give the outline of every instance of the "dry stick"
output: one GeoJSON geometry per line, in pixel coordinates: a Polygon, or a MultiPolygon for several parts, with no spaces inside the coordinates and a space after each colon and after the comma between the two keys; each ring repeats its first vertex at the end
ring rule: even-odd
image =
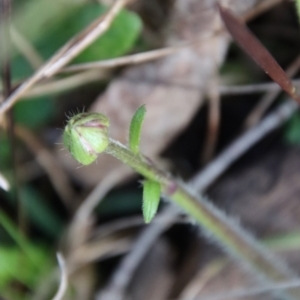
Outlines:
{"type": "MultiPolygon", "coordinates": [[[[38,97],[46,95],[51,95],[60,93],[65,92],[89,83],[95,82],[99,80],[107,78],[107,73],[100,71],[93,70],[95,71],[88,71],[73,75],[66,78],[54,80],[48,83],[42,83],[38,84],[31,89],[25,94],[20,98],[25,100],[34,97],[38,97]]],[[[250,94],[275,91],[279,92],[282,90],[276,83],[271,82],[269,83],[261,83],[245,85],[240,85],[218,86],[218,93],[222,96],[250,94]]],[[[198,90],[200,88],[193,85],[173,83],[173,82],[160,81],[158,82],[149,81],[146,83],[155,85],[156,84],[174,86],[178,87],[177,88],[198,90]]],[[[292,81],[294,86],[298,87],[300,84],[300,79],[296,79],[292,81]]],[[[4,98],[0,96],[0,103],[4,98]]],[[[132,81],[132,79],[123,79],[128,80],[132,81]]]]}
{"type": "MultiPolygon", "coordinates": [[[[280,91],[281,90],[274,90],[276,91],[271,91],[269,92],[265,95],[263,97],[250,113],[245,122],[245,128],[249,128],[255,125],[262,117],[275,100],[278,95],[279,95],[280,91]]],[[[295,61],[293,61],[291,65],[287,68],[286,72],[289,77],[293,77],[298,71],[300,68],[300,56],[298,56],[295,61]]]]}
{"type": "MultiPolygon", "coordinates": [[[[224,96],[235,95],[250,94],[266,92],[279,92],[283,90],[281,88],[277,83],[271,82],[267,83],[261,83],[253,84],[241,85],[237,85],[219,86],[218,90],[219,90],[220,95],[224,96]]],[[[300,84],[300,79],[294,79],[296,80],[292,80],[293,85],[298,87],[300,84]]],[[[194,88],[196,87],[191,87],[194,88]]]]}
{"type": "Polygon", "coordinates": [[[53,300],[62,300],[66,292],[68,285],[68,272],[66,268],[66,264],[62,254],[58,253],[57,254],[57,259],[59,264],[61,275],[60,282],[58,290],[56,294],[52,299],[53,300]]]}
{"type": "Polygon", "coordinates": [[[191,43],[187,43],[177,46],[171,47],[167,47],[160,49],[125,56],[117,58],[100,61],[89,63],[85,63],[74,65],[72,65],[61,70],[59,73],[74,72],[94,69],[97,68],[114,68],[127,65],[133,65],[143,63],[161,58],[175,53],[185,48],[186,47],[191,45],[191,43]]]}
{"type": "Polygon", "coordinates": [[[47,95],[51,95],[69,91],[70,90],[83,86],[89,83],[96,82],[107,77],[106,73],[99,70],[90,70],[92,71],[87,71],[79,73],[62,79],[54,80],[50,82],[46,83],[42,83],[34,87],[25,94],[21,98],[26,99],[34,97],[38,97],[47,95]]]}
{"type": "MultiPolygon", "coordinates": [[[[290,289],[297,288],[300,286],[300,280],[292,280],[294,281],[283,282],[279,282],[275,284],[269,284],[265,286],[261,287],[245,289],[240,289],[234,290],[230,292],[226,291],[213,295],[203,296],[197,298],[194,300],[232,300],[236,299],[238,300],[241,298],[252,296],[256,296],[268,293],[269,294],[275,291],[281,291],[290,289]]],[[[192,300],[194,299],[190,299],[188,300],[192,300]]]]}
{"type": "MultiPolygon", "coordinates": [[[[47,95],[53,95],[65,92],[85,85],[89,83],[97,82],[97,81],[105,79],[108,77],[108,73],[106,73],[100,70],[93,70],[91,71],[87,71],[76,74],[63,79],[51,80],[51,82],[44,83],[42,82],[38,84],[21,96],[20,100],[26,100],[31,99],[34,97],[39,97],[47,95]]],[[[0,102],[4,98],[0,96],[0,102]]]]}
{"type": "MultiPolygon", "coordinates": [[[[134,227],[144,227],[146,226],[143,218],[141,215],[135,215],[133,216],[121,218],[111,222],[105,223],[94,230],[93,231],[89,237],[89,239],[100,239],[107,236],[114,234],[115,232],[125,230],[134,227]]],[[[184,216],[180,215],[176,220],[176,224],[185,224],[190,223],[190,219],[186,216],[184,216]]],[[[156,223],[160,222],[161,218],[156,218],[151,222],[156,222],[156,223]]]]}
{"type": "Polygon", "coordinates": [[[0,114],[3,114],[5,112],[17,101],[35,84],[43,78],[50,77],[57,73],[60,69],[66,65],[81,52],[105,32],[107,31],[111,24],[114,19],[119,12],[128,1],[129,0],[117,0],[105,16],[101,16],[83,31],[78,35],[72,39],[64,46],[47,62],[31,77],[27,80],[12,93],[0,106],[0,114]]]}
{"type": "Polygon", "coordinates": [[[29,129],[19,126],[15,126],[15,133],[26,145],[33,154],[40,165],[45,171],[49,178],[54,188],[66,206],[70,209],[74,209],[75,205],[74,201],[75,195],[68,178],[61,166],[57,163],[57,159],[53,155],[35,136],[29,129]]]}

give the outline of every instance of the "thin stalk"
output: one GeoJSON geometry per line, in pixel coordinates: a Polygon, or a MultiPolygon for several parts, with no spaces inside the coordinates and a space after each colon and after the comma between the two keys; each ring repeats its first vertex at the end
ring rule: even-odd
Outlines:
{"type": "MultiPolygon", "coordinates": [[[[156,181],[161,184],[164,195],[172,200],[197,221],[201,226],[203,232],[225,249],[231,256],[240,261],[250,270],[260,277],[259,278],[268,282],[274,282],[294,279],[298,277],[281,261],[271,255],[269,251],[259,244],[249,233],[245,231],[235,222],[230,219],[220,210],[204,198],[193,194],[186,186],[172,178],[171,176],[158,169],[149,159],[141,155],[132,153],[128,148],[116,141],[111,140],[105,152],[113,156],[129,166],[148,179],[156,181]]],[[[299,299],[299,290],[290,290],[281,295],[281,299],[299,299]]]]}

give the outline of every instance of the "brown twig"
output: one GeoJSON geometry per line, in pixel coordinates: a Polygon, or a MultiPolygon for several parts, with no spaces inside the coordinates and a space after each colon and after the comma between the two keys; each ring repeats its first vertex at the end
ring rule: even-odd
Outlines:
{"type": "Polygon", "coordinates": [[[72,65],[61,70],[59,73],[74,72],[83,71],[85,70],[109,68],[114,68],[127,65],[133,65],[143,63],[154,60],[173,54],[190,45],[190,44],[186,44],[174,47],[168,47],[160,49],[125,56],[112,59],[88,63],[84,63],[76,65],[72,65]]]}

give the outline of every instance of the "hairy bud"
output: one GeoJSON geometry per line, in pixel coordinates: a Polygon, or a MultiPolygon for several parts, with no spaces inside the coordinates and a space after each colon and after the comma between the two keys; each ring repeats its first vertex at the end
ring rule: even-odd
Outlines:
{"type": "Polygon", "coordinates": [[[105,115],[98,113],[81,113],[71,118],[65,128],[63,136],[64,145],[65,145],[75,159],[83,165],[87,165],[91,163],[96,159],[98,154],[104,151],[107,147],[109,142],[108,131],[109,123],[109,119],[105,115]]]}

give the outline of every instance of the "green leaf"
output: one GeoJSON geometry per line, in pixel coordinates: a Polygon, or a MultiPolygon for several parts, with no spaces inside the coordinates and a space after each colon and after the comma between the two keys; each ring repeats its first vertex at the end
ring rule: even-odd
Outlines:
{"type": "Polygon", "coordinates": [[[28,0],[26,1],[22,0],[20,5],[16,5],[16,10],[13,11],[13,23],[18,30],[29,40],[35,45],[38,39],[46,35],[52,28],[58,24],[62,23],[62,21],[77,14],[83,6],[85,0],[28,0]]]}
{"type": "Polygon", "coordinates": [[[19,101],[14,107],[14,113],[15,121],[20,124],[24,125],[30,128],[38,128],[45,124],[54,116],[55,110],[55,104],[54,100],[48,97],[38,98],[33,100],[19,101]]]}
{"type": "Polygon", "coordinates": [[[16,288],[16,284],[21,284],[30,289],[35,290],[37,287],[47,275],[54,266],[54,255],[49,255],[49,249],[41,245],[30,244],[31,259],[28,258],[21,250],[14,246],[5,245],[1,245],[0,250],[0,285],[1,295],[6,299],[28,299],[24,290],[16,288]]]}
{"type": "Polygon", "coordinates": [[[135,153],[139,153],[140,143],[141,130],[143,121],[146,113],[146,109],[144,104],[142,106],[138,108],[133,117],[131,121],[130,127],[129,138],[129,147],[131,151],[135,153]]]}
{"type": "MultiPolygon", "coordinates": [[[[77,62],[82,62],[100,60],[118,57],[130,51],[134,45],[141,31],[142,25],[141,19],[134,13],[123,9],[117,17],[116,17],[108,31],[105,33],[81,54],[74,60],[77,62]]],[[[102,7],[98,4],[89,4],[82,12],[81,19],[82,28],[88,25],[92,20],[97,18],[101,14],[107,11],[102,5],[102,7]]],[[[76,24],[79,25],[78,20],[76,20],[76,24]]]]}
{"type": "Polygon", "coordinates": [[[143,207],[142,207],[145,223],[150,223],[157,211],[160,199],[161,189],[161,187],[159,183],[151,180],[145,180],[143,183],[143,207]]]}
{"type": "Polygon", "coordinates": [[[24,299],[24,291],[15,288],[15,283],[21,283],[28,288],[34,289],[40,280],[45,276],[49,269],[53,267],[52,260],[49,255],[49,249],[41,245],[32,244],[20,231],[12,220],[0,209],[0,225],[16,244],[16,246],[10,243],[5,245],[2,241],[0,248],[0,289],[3,296],[8,299],[24,299]]]}
{"type": "MultiPolygon", "coordinates": [[[[134,13],[123,9],[113,22],[110,28],[90,46],[82,52],[79,56],[75,58],[74,62],[83,62],[101,60],[120,56],[131,50],[138,37],[142,27],[142,23],[139,17],[134,13]]],[[[58,23],[45,33],[38,43],[37,48],[42,53],[45,58],[49,58],[53,53],[67,42],[71,38],[82,30],[84,29],[96,19],[107,11],[106,7],[97,3],[87,3],[75,14],[71,14],[58,23]]]]}
{"type": "MultiPolygon", "coordinates": [[[[23,252],[27,254],[30,259],[31,255],[29,248],[29,243],[26,239],[20,232],[17,227],[1,209],[0,211],[0,223],[1,225],[8,234],[20,248],[21,250],[22,248],[23,252]]],[[[1,262],[1,258],[0,260],[1,262]]]]}

